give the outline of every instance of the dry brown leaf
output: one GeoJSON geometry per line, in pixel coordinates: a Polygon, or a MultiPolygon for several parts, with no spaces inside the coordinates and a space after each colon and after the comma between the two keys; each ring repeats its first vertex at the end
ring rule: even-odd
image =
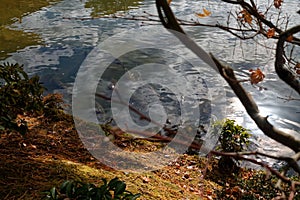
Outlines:
{"type": "Polygon", "coordinates": [[[250,76],[250,80],[251,84],[256,84],[262,81],[264,81],[262,80],[266,77],[265,76],[262,71],[258,68],[257,69],[257,70],[250,69],[249,71],[251,72],[250,76]]]}
{"type": "Polygon", "coordinates": [[[211,12],[207,10],[204,8],[203,9],[203,13],[196,13],[195,12],[196,16],[201,17],[206,17],[211,15],[211,12]]]}
{"type": "Polygon", "coordinates": [[[203,11],[206,16],[212,15],[211,14],[211,12],[207,10],[204,8],[203,7],[203,11]]]}
{"type": "Polygon", "coordinates": [[[236,193],[240,193],[241,191],[240,187],[238,186],[236,186],[232,188],[231,192],[236,193]]]}
{"type": "Polygon", "coordinates": [[[266,33],[268,38],[272,38],[275,34],[275,29],[274,28],[270,28],[267,32],[268,33],[266,33]]]}
{"type": "Polygon", "coordinates": [[[242,22],[247,22],[245,23],[251,24],[252,22],[252,16],[251,15],[247,10],[243,9],[239,14],[238,18],[242,20],[242,22]]]}
{"type": "Polygon", "coordinates": [[[293,35],[289,35],[291,36],[287,37],[286,41],[291,42],[292,42],[293,38],[293,35]]]}
{"type": "Polygon", "coordinates": [[[274,0],[274,4],[275,8],[279,9],[281,7],[283,0],[274,0]]]}

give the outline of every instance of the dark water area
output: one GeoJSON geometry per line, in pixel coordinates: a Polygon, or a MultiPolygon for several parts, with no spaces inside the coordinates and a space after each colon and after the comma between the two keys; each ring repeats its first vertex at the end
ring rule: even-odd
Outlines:
{"type": "MultiPolygon", "coordinates": [[[[19,20],[6,25],[11,30],[24,32],[27,38],[29,32],[32,36],[30,42],[24,42],[19,49],[7,48],[1,51],[2,61],[17,62],[24,65],[26,71],[31,75],[36,74],[40,76],[44,86],[48,89],[47,93],[58,92],[64,94],[66,102],[71,104],[73,86],[78,72],[87,57],[91,63],[104,59],[103,55],[89,56],[98,45],[113,36],[129,30],[135,30],[148,33],[146,37],[133,34],[116,37],[118,42],[128,44],[132,41],[138,41],[151,44],[150,38],[154,38],[156,42],[164,44],[172,51],[181,51],[182,58],[170,53],[156,51],[152,53],[145,51],[127,53],[123,57],[119,57],[108,69],[103,76],[104,81],[98,84],[97,91],[111,96],[110,83],[126,74],[132,77],[124,82],[126,83],[130,80],[139,80],[140,72],[130,70],[137,66],[148,63],[156,63],[167,64],[180,77],[184,77],[184,82],[179,78],[169,87],[192,94],[192,98],[183,95],[175,96],[169,88],[152,84],[151,89],[147,86],[142,86],[138,83],[130,85],[137,89],[129,103],[145,109],[145,114],[149,113],[146,104],[150,104],[160,95],[159,101],[164,102],[166,109],[171,114],[167,117],[179,123],[177,116],[180,115],[181,109],[176,109],[181,101],[191,105],[196,100],[203,104],[216,95],[209,85],[221,85],[226,93],[226,97],[220,96],[227,102],[225,107],[218,107],[218,113],[223,113],[217,117],[226,116],[232,118],[253,132],[253,144],[251,148],[274,153],[289,153],[288,149],[284,148],[274,141],[264,136],[247,115],[244,109],[230,89],[216,77],[210,75],[209,71],[199,72],[198,67],[185,61],[183,57],[194,59],[190,52],[178,45],[168,43],[168,38],[164,38],[163,32],[155,32],[155,27],[162,27],[158,25],[145,25],[140,22],[121,19],[96,18],[101,15],[128,11],[133,14],[141,14],[145,11],[156,14],[154,1],[129,1],[125,4],[119,4],[114,1],[98,1],[64,0],[32,12],[24,16],[19,20]],[[188,81],[190,88],[185,89],[188,81]],[[146,95],[140,99],[141,94],[146,95]],[[210,92],[206,92],[209,87],[210,92]],[[145,90],[150,92],[145,94],[145,90]]],[[[245,86],[257,102],[263,115],[268,115],[271,122],[284,129],[289,129],[291,134],[300,137],[300,101],[285,101],[278,97],[289,97],[300,98],[277,77],[274,68],[274,50],[256,44],[262,43],[266,46],[274,47],[276,41],[262,39],[258,41],[245,41],[241,42],[233,36],[218,29],[202,27],[184,27],[187,33],[207,52],[211,52],[223,61],[233,66],[240,78],[247,78],[249,74],[249,69],[261,68],[267,77],[261,85],[268,90],[261,90],[246,83],[245,86]]],[[[196,19],[203,23],[214,24],[218,22],[223,22],[227,15],[227,11],[232,9],[231,5],[223,4],[216,0],[203,2],[193,1],[174,0],[171,5],[176,15],[181,18],[186,19],[195,18],[194,12],[201,12],[203,7],[213,12],[211,17],[196,19]]],[[[283,9],[291,13],[290,27],[300,22],[300,15],[295,13],[300,9],[300,3],[296,0],[285,0],[283,9]]],[[[169,72],[163,70],[161,77],[167,77],[169,72]]],[[[295,49],[295,54],[300,57],[300,49],[295,49]]],[[[161,121],[166,120],[166,116],[161,116],[161,121]]],[[[211,119],[206,118],[201,120],[208,121],[211,119]]],[[[199,65],[204,64],[200,61],[199,65]]]]}

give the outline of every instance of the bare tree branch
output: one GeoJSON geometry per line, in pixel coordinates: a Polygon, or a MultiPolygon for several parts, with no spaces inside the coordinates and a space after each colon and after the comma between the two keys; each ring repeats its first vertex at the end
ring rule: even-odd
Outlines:
{"type": "Polygon", "coordinates": [[[283,31],[280,29],[270,21],[266,19],[258,13],[256,7],[254,7],[249,4],[243,0],[220,0],[227,3],[240,5],[245,9],[252,15],[256,17],[258,20],[262,22],[266,25],[271,28],[274,28],[276,32],[280,34],[283,31]]]}
{"type": "MultiPolygon", "coordinates": [[[[139,136],[148,137],[146,138],[142,138],[142,139],[150,141],[171,142],[171,141],[180,145],[187,145],[192,148],[196,150],[200,150],[201,146],[201,144],[194,142],[192,144],[188,144],[180,139],[175,139],[172,137],[164,136],[157,134],[154,135],[152,132],[142,131],[127,129],[126,132],[141,135],[139,136]]],[[[278,160],[284,161],[289,164],[290,167],[300,174],[300,168],[297,162],[300,158],[300,152],[291,157],[281,156],[275,156],[260,152],[256,151],[252,152],[248,152],[230,153],[227,155],[235,155],[237,154],[241,156],[248,156],[252,155],[257,156],[262,156],[267,157],[278,160]]],[[[119,104],[126,106],[128,106],[129,109],[134,112],[139,116],[141,120],[144,120],[159,126],[171,135],[177,134],[175,133],[177,132],[167,128],[151,119],[147,116],[142,113],[132,106],[121,100],[116,100],[101,94],[96,93],[96,96],[109,101],[112,101],[119,104]]],[[[106,131],[116,135],[121,134],[124,132],[118,128],[114,127],[110,127],[112,128],[106,129],[106,131]]]]}
{"type": "Polygon", "coordinates": [[[280,78],[296,91],[300,94],[300,83],[299,79],[296,74],[295,74],[288,69],[284,67],[285,62],[284,55],[284,44],[288,37],[289,37],[296,33],[300,32],[300,26],[296,26],[280,34],[277,44],[276,53],[275,68],[276,72],[280,78]]]}
{"type": "Polygon", "coordinates": [[[296,154],[295,155],[291,157],[281,156],[276,156],[260,152],[256,151],[252,151],[254,152],[240,152],[234,153],[236,152],[230,153],[227,154],[229,155],[233,155],[237,154],[243,156],[252,156],[250,155],[257,156],[262,156],[278,160],[284,161],[289,164],[289,166],[293,168],[296,172],[300,174],[300,167],[297,163],[297,162],[299,159],[299,157],[300,153],[296,154]]]}
{"type": "MultiPolygon", "coordinates": [[[[280,143],[290,148],[296,152],[300,152],[300,140],[276,128],[268,122],[267,117],[260,116],[259,110],[257,105],[251,96],[245,90],[237,79],[236,79],[234,71],[229,67],[224,65],[217,59],[211,54],[210,55],[218,70],[221,76],[225,79],[239,99],[245,108],[250,117],[254,120],[257,125],[266,135],[280,143]]],[[[165,28],[185,34],[185,33],[178,23],[171,9],[165,0],[156,0],[156,3],[159,15],[165,28]]],[[[197,55],[199,55],[199,48],[197,44],[191,40],[183,40],[180,35],[172,33],[182,41],[185,46],[191,50],[197,55]]],[[[242,0],[237,2],[243,2],[242,0]]],[[[210,62],[209,60],[205,62],[210,62]]]]}
{"type": "MultiPolygon", "coordinates": [[[[245,160],[250,162],[261,166],[267,169],[273,174],[277,176],[278,178],[287,183],[292,183],[293,181],[289,178],[283,175],[278,171],[274,169],[264,162],[257,161],[256,159],[251,158],[244,156],[244,154],[236,152],[226,152],[212,151],[209,153],[216,155],[222,156],[226,156],[231,157],[237,160],[245,160]]],[[[300,182],[294,182],[298,185],[300,185],[300,182]]]]}
{"type": "Polygon", "coordinates": [[[268,122],[267,117],[264,117],[260,115],[259,110],[257,105],[251,96],[245,90],[236,78],[234,72],[230,67],[222,65],[213,55],[211,55],[217,66],[221,75],[227,82],[230,86],[245,108],[250,117],[254,120],[257,125],[266,135],[280,143],[290,148],[296,152],[300,152],[300,140],[293,136],[282,131],[278,129],[268,122]]]}

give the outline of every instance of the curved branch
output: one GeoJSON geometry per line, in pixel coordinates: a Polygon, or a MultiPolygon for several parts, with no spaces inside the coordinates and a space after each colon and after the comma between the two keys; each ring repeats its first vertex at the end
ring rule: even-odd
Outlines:
{"type": "MultiPolygon", "coordinates": [[[[274,169],[264,162],[261,162],[255,159],[246,157],[241,153],[235,152],[227,152],[211,151],[210,153],[215,155],[222,156],[228,156],[233,158],[237,160],[243,160],[248,161],[261,166],[267,169],[275,175],[280,179],[285,182],[288,183],[292,183],[293,181],[289,178],[283,175],[278,171],[274,169]]],[[[295,183],[300,185],[300,182],[297,182],[295,183]]]]}
{"type": "Polygon", "coordinates": [[[185,33],[178,23],[172,11],[167,2],[168,1],[162,0],[160,1],[156,1],[156,6],[158,11],[159,17],[161,21],[165,28],[169,29],[185,34],[185,33]]]}
{"type": "MultiPolygon", "coordinates": [[[[285,31],[283,31],[275,25],[270,21],[264,18],[258,11],[255,5],[254,7],[252,1],[251,2],[252,5],[251,5],[243,0],[220,0],[227,3],[239,5],[243,8],[245,9],[258,20],[269,27],[274,29],[278,34],[281,34],[285,31]]],[[[300,39],[295,37],[291,43],[293,43],[297,45],[300,45],[300,39]]],[[[266,35],[265,33],[264,35],[266,35]]]]}
{"type": "Polygon", "coordinates": [[[259,110],[257,105],[250,95],[249,95],[238,81],[235,76],[234,72],[231,68],[220,63],[220,61],[216,59],[213,55],[211,55],[218,68],[221,75],[227,82],[230,86],[245,108],[250,117],[252,118],[257,125],[266,135],[280,143],[290,148],[296,152],[300,152],[300,140],[278,129],[268,122],[267,118],[269,117],[264,117],[260,115],[259,110]]]}
{"type": "MultiPolygon", "coordinates": [[[[296,152],[300,152],[300,140],[276,128],[268,122],[267,118],[260,115],[258,107],[254,100],[252,98],[245,90],[236,78],[233,69],[222,64],[214,56],[210,54],[211,57],[216,66],[219,73],[225,79],[239,99],[245,108],[250,117],[254,120],[258,127],[268,136],[278,142],[290,148],[296,152]]],[[[175,18],[174,14],[168,12],[172,12],[165,0],[156,0],[157,7],[160,13],[159,15],[162,21],[165,28],[173,30],[182,30],[179,32],[185,34],[183,30],[178,28],[180,27],[178,23],[175,18]],[[165,17],[163,17],[162,10],[165,12],[165,17]],[[175,24],[169,24],[171,23],[177,23],[175,24]]],[[[195,42],[190,39],[185,38],[185,41],[180,34],[176,34],[176,32],[172,32],[178,39],[182,41],[184,45],[197,55],[203,55],[203,52],[199,53],[199,51],[203,51],[195,42]]],[[[209,59],[205,62],[212,66],[209,59]]]]}
{"type": "Polygon", "coordinates": [[[221,1],[232,4],[236,4],[241,6],[245,9],[252,15],[269,27],[272,28],[274,28],[276,32],[280,34],[283,31],[276,26],[270,21],[261,16],[257,11],[257,9],[253,7],[249,4],[243,0],[221,0],[221,1]]]}
{"type": "Polygon", "coordinates": [[[287,38],[292,35],[296,33],[300,32],[300,26],[296,26],[286,31],[281,34],[280,35],[277,43],[276,52],[275,68],[276,72],[280,78],[296,91],[300,94],[300,83],[296,75],[294,75],[291,71],[284,67],[285,60],[283,54],[284,56],[284,44],[287,38]]]}
{"type": "Polygon", "coordinates": [[[241,156],[262,156],[270,158],[277,160],[280,160],[285,162],[298,173],[300,174],[300,167],[297,162],[299,159],[300,153],[298,153],[291,157],[283,156],[277,156],[264,153],[258,151],[254,151],[252,152],[230,152],[226,153],[230,156],[231,155],[235,155],[237,154],[241,156]]]}

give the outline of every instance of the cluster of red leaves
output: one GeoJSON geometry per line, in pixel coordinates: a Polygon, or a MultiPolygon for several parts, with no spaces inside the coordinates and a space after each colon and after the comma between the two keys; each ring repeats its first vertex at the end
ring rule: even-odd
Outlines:
{"type": "Polygon", "coordinates": [[[249,72],[251,72],[250,76],[250,80],[251,84],[256,84],[262,81],[264,81],[262,80],[266,77],[265,76],[262,71],[258,68],[256,70],[250,69],[249,72]]]}
{"type": "Polygon", "coordinates": [[[274,28],[270,28],[267,32],[266,35],[267,33],[267,38],[272,38],[275,34],[275,29],[274,28]]]}
{"type": "Polygon", "coordinates": [[[245,23],[251,24],[253,19],[251,15],[247,10],[243,9],[243,10],[239,12],[238,19],[242,21],[243,22],[247,22],[245,23]]]}
{"type": "MultiPolygon", "coordinates": [[[[271,38],[275,36],[275,29],[274,28],[270,28],[267,32],[266,34],[267,38],[271,38]]],[[[293,35],[291,35],[285,39],[287,40],[285,41],[292,42],[293,38],[293,35]]]]}
{"type": "Polygon", "coordinates": [[[275,8],[279,9],[282,5],[283,0],[274,0],[274,4],[275,8]]]}

